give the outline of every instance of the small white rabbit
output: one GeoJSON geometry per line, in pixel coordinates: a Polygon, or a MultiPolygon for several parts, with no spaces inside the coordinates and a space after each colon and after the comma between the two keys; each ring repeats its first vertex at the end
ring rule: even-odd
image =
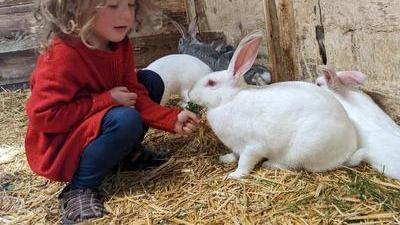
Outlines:
{"type": "Polygon", "coordinates": [[[209,66],[207,65],[199,59],[190,55],[182,54],[171,54],[173,55],[168,55],[156,60],[146,67],[145,69],[153,71],[160,75],[164,83],[165,88],[163,96],[161,100],[161,105],[165,105],[169,98],[174,94],[178,94],[182,97],[181,107],[187,102],[187,92],[190,87],[198,80],[208,74],[212,72],[209,66]]]}
{"type": "Polygon", "coordinates": [[[302,82],[282,82],[263,87],[241,87],[240,85],[243,74],[251,67],[256,57],[262,37],[262,32],[255,32],[242,40],[231,61],[228,70],[212,73],[196,82],[193,88],[189,90],[189,99],[198,104],[208,107],[207,119],[212,129],[218,137],[233,153],[221,156],[220,161],[227,163],[239,159],[237,170],[228,175],[232,178],[237,178],[248,175],[257,163],[263,159],[268,158],[262,165],[269,168],[293,169],[302,168],[313,171],[323,171],[333,169],[346,162],[357,149],[357,139],[356,132],[344,109],[331,93],[310,83],[302,82]]]}
{"type": "Polygon", "coordinates": [[[400,127],[366,94],[355,86],[364,84],[367,80],[367,76],[359,71],[346,71],[336,72],[333,68],[325,66],[319,66],[317,69],[323,73],[316,81],[316,85],[325,87],[334,94],[344,107],[355,126],[359,136],[359,144],[361,149],[357,151],[348,163],[352,166],[358,165],[361,161],[365,161],[370,164],[373,168],[387,176],[393,178],[400,179],[400,127]]]}

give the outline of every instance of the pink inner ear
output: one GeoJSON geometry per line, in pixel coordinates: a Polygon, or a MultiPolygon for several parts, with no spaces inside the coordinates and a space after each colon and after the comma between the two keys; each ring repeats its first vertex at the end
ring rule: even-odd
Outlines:
{"type": "Polygon", "coordinates": [[[337,81],[338,80],[336,72],[334,69],[328,66],[320,66],[320,69],[322,72],[329,87],[330,86],[334,86],[337,81]]]}
{"type": "Polygon", "coordinates": [[[363,85],[367,80],[367,76],[361,72],[357,71],[340,71],[342,72],[338,72],[338,77],[341,83],[345,85],[363,85]]]}
{"type": "Polygon", "coordinates": [[[254,62],[258,52],[259,47],[261,42],[261,38],[257,38],[244,45],[242,48],[236,58],[234,66],[233,71],[234,76],[239,75],[241,75],[246,72],[251,67],[254,62]]]}
{"type": "Polygon", "coordinates": [[[188,33],[192,36],[195,36],[198,32],[197,20],[198,20],[196,16],[190,24],[188,29],[188,33]]]}

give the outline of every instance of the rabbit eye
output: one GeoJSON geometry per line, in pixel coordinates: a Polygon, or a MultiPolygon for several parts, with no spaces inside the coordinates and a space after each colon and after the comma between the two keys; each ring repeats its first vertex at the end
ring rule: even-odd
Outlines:
{"type": "Polygon", "coordinates": [[[214,87],[216,84],[216,82],[212,80],[208,80],[207,85],[207,86],[214,87]]]}

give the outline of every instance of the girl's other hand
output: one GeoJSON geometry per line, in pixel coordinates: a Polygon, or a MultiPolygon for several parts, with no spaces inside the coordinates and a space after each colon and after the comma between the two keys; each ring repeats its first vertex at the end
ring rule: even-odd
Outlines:
{"type": "Polygon", "coordinates": [[[111,95],[114,101],[119,104],[126,106],[134,107],[135,106],[137,97],[138,97],[136,93],[132,92],[130,92],[127,88],[122,86],[117,86],[119,87],[114,87],[114,88],[110,90],[111,95]]]}
{"type": "Polygon", "coordinates": [[[191,134],[196,131],[200,121],[199,115],[196,114],[190,111],[184,110],[178,114],[178,115],[174,131],[178,134],[183,135],[187,135],[191,134]]]}

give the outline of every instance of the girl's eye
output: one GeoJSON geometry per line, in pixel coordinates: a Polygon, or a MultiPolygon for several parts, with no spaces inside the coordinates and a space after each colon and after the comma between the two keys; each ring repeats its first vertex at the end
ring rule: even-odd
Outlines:
{"type": "Polygon", "coordinates": [[[114,9],[118,8],[118,5],[108,5],[109,8],[114,9]]]}
{"type": "Polygon", "coordinates": [[[134,3],[132,4],[128,4],[128,6],[132,8],[136,8],[137,5],[134,3]]]}

